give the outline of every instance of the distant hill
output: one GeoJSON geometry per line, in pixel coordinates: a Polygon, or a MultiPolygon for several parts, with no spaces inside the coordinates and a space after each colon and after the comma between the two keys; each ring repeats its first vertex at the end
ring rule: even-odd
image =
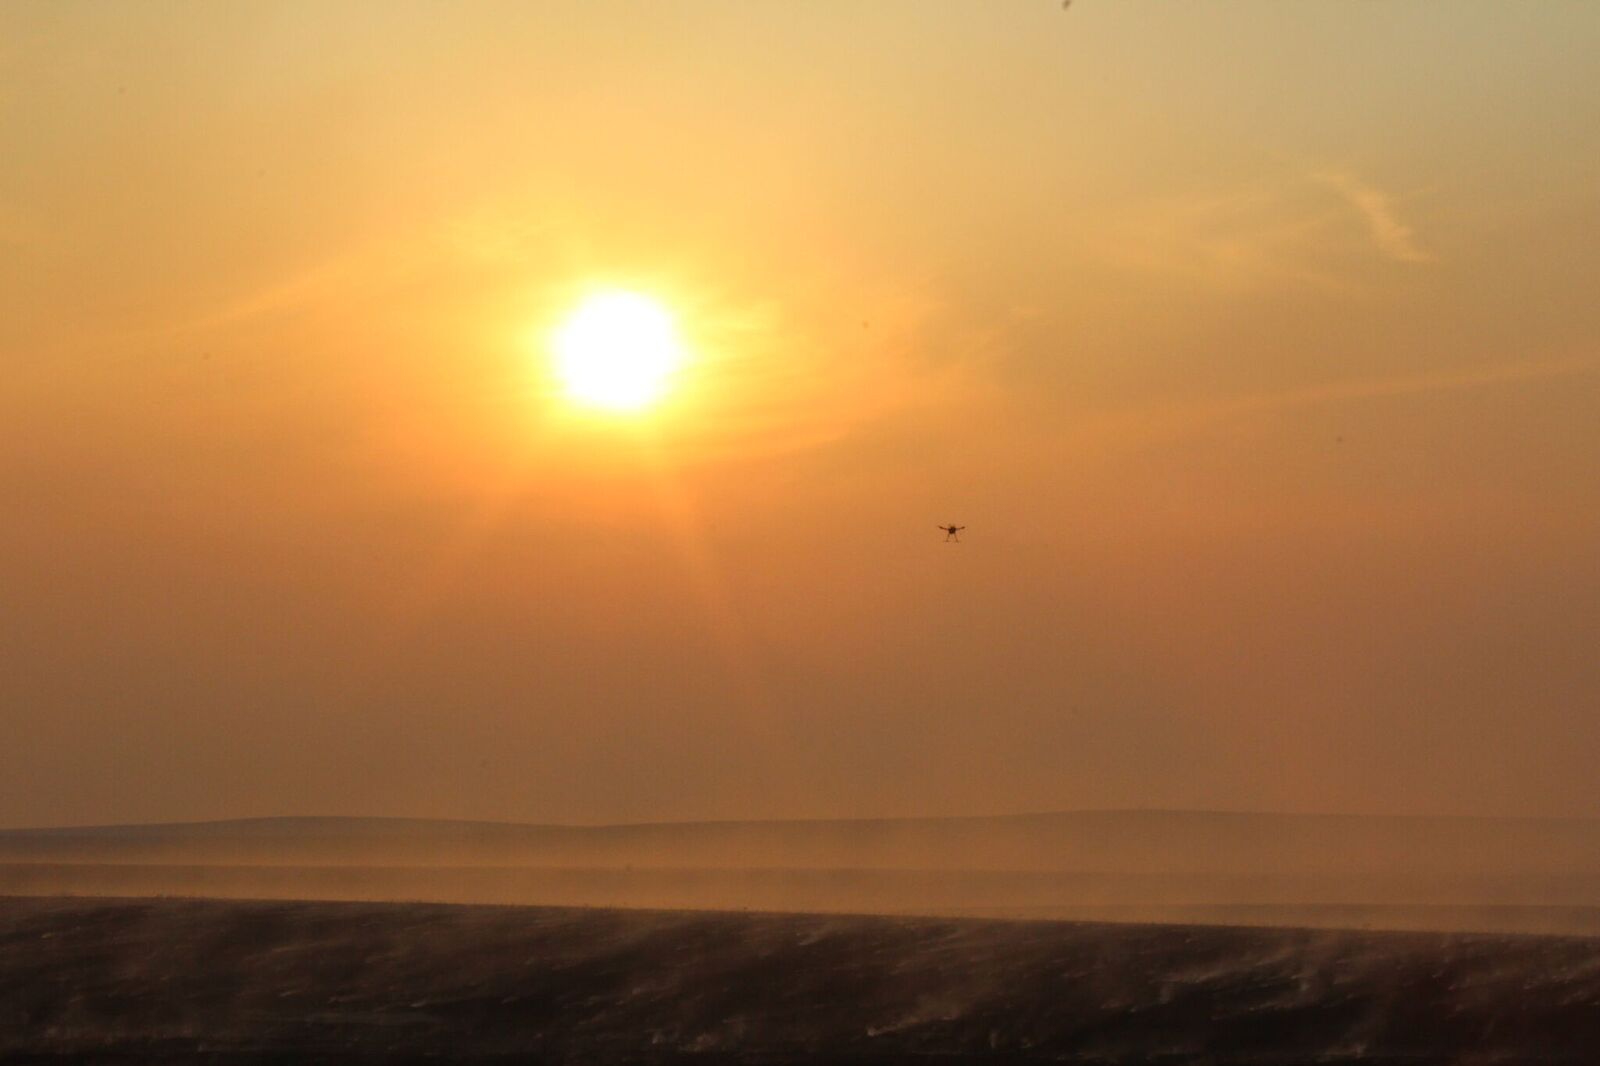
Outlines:
{"type": "Polygon", "coordinates": [[[67,863],[495,866],[690,869],[854,869],[1313,876],[1416,875],[1600,876],[1600,821],[1579,819],[1400,817],[1129,810],[955,818],[665,823],[589,827],[416,819],[309,817],[0,831],[0,863],[67,863]]]}

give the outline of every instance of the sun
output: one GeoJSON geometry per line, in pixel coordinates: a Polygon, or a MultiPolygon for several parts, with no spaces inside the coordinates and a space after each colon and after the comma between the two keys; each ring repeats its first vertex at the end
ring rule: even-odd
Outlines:
{"type": "Polygon", "coordinates": [[[659,301],[635,292],[613,290],[593,294],[581,302],[555,331],[553,338],[554,369],[568,396],[577,403],[616,412],[640,411],[666,394],[685,356],[673,315],[659,301]]]}

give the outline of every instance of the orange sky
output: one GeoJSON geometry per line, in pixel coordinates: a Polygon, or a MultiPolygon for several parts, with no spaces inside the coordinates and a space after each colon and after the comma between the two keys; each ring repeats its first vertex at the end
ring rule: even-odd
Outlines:
{"type": "Polygon", "coordinates": [[[1135,806],[1592,815],[1600,801],[1600,197],[1600,7],[1584,3],[1075,2],[941,3],[40,3],[0,8],[0,487],[11,504],[0,532],[0,825],[309,813],[434,815],[556,821],[981,812],[1135,806]],[[635,419],[586,414],[552,387],[542,339],[583,294],[601,285],[651,292],[673,309],[692,357],[668,399],[635,419]],[[958,548],[933,529],[946,520],[970,526],[958,548]]]}

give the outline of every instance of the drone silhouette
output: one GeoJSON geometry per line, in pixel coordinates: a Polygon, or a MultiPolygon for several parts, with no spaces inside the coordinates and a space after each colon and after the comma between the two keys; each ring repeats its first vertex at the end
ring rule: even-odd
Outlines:
{"type": "Polygon", "coordinates": [[[947,525],[940,525],[936,527],[946,533],[945,542],[953,541],[960,543],[958,533],[966,528],[965,526],[947,525]]]}

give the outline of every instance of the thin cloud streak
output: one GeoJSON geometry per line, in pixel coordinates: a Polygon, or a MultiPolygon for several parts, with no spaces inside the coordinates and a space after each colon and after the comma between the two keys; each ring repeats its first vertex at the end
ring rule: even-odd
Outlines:
{"type": "Polygon", "coordinates": [[[1178,436],[1233,419],[1272,411],[1293,410],[1366,400],[1459,391],[1569,377],[1600,374],[1600,361],[1590,358],[1563,359],[1512,363],[1454,372],[1429,372],[1337,382],[1284,392],[1250,394],[1141,409],[1109,417],[1097,427],[1102,430],[1114,427],[1138,439],[1178,436]]]}
{"type": "Polygon", "coordinates": [[[1317,180],[1335,191],[1361,215],[1376,247],[1387,257],[1397,261],[1416,264],[1433,262],[1435,257],[1420,245],[1413,229],[1399,218],[1389,195],[1348,173],[1328,172],[1316,175],[1317,180]]]}

